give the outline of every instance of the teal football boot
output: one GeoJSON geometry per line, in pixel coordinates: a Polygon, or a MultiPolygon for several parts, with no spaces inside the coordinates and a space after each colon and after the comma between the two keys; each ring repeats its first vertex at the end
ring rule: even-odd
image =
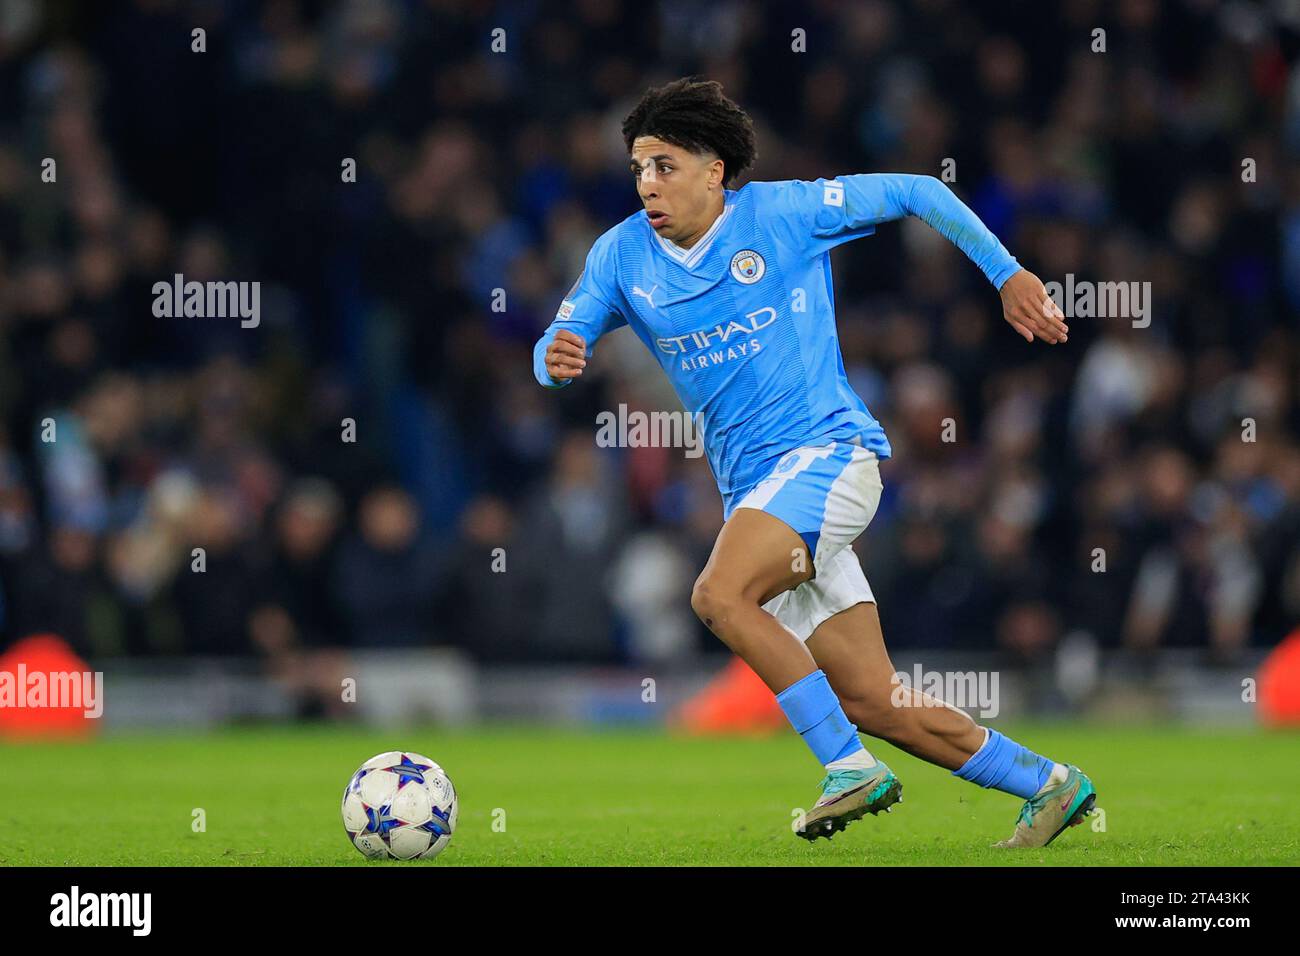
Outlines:
{"type": "Polygon", "coordinates": [[[889,812],[895,803],[901,802],[902,785],[896,776],[883,762],[878,761],[872,768],[830,771],[821,782],[822,795],[813,809],[804,816],[795,832],[799,836],[811,842],[820,837],[830,838],[848,825],[868,813],[876,814],[883,810],[889,812]]]}
{"type": "Polygon", "coordinates": [[[1068,827],[1078,825],[1092,810],[1096,801],[1096,792],[1091,780],[1074,765],[1066,765],[1068,772],[1065,780],[1056,786],[1045,789],[1028,800],[1021,809],[1013,836],[993,845],[997,848],[1027,848],[1047,846],[1068,827]]]}

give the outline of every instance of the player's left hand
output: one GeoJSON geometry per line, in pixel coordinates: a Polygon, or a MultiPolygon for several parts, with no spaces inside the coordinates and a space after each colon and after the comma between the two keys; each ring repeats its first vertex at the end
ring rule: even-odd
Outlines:
{"type": "Polygon", "coordinates": [[[1025,269],[1021,269],[1007,280],[1000,289],[1005,319],[1020,334],[1031,343],[1035,336],[1050,344],[1067,342],[1068,327],[1060,309],[1047,293],[1043,284],[1036,275],[1025,269]]]}

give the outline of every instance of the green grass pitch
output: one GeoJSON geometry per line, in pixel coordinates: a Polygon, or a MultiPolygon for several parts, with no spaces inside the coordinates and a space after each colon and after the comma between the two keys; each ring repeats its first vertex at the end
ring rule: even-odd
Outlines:
{"type": "Polygon", "coordinates": [[[821,773],[793,733],[766,738],[682,738],[650,730],[569,731],[503,728],[368,731],[319,727],[285,730],[234,730],[208,735],[111,736],[88,744],[0,744],[4,781],[0,809],[0,865],[319,865],[382,866],[531,865],[1259,865],[1300,863],[1300,733],[1056,724],[1014,724],[998,728],[1043,754],[1078,764],[1095,780],[1103,813],[1068,831],[1047,849],[1007,853],[989,845],[1011,834],[1021,800],[978,788],[878,741],[866,742],[904,781],[904,802],[891,813],[861,819],[832,840],[808,844],[791,833],[795,808],[812,806],[821,773]],[[420,751],[442,763],[459,789],[460,823],[451,844],[436,861],[368,862],[347,842],[340,820],[341,791],[357,765],[390,748],[420,751]],[[206,832],[192,832],[192,811],[206,813],[206,832]]]}

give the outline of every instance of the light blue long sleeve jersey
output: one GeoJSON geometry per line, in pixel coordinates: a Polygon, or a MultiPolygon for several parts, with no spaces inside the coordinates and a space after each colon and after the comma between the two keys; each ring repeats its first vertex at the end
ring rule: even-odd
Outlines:
{"type": "Polygon", "coordinates": [[[695,415],[728,518],[742,497],[770,472],[781,455],[803,446],[856,441],[886,459],[892,452],[882,427],[847,382],[837,336],[829,250],[846,241],[874,233],[877,224],[914,214],[958,246],[998,289],[1020,267],[999,240],[947,187],[934,177],[904,174],[857,174],[813,181],[752,182],[738,190],[725,190],[723,211],[698,243],[686,250],[655,234],[644,212],[635,213],[599,237],[591,249],[583,271],[534,351],[534,374],[543,386],[555,388],[569,383],[552,381],[545,367],[545,351],[559,329],[583,336],[588,360],[600,336],[627,323],[662,365],[685,408],[695,415]]]}

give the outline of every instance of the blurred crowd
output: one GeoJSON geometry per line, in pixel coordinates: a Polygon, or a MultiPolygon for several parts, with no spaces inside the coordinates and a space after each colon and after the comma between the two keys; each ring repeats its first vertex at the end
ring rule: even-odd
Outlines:
{"type": "Polygon", "coordinates": [[[346,648],[456,645],[482,661],[676,662],[722,651],[690,614],[689,591],[721,523],[721,505],[706,462],[673,448],[599,449],[595,418],[602,410],[679,408],[657,366],[626,329],[604,340],[579,386],[547,393],[531,378],[530,353],[597,235],[638,208],[617,127],[645,86],[690,73],[714,78],[756,118],[761,180],[876,171],[942,173],[1020,260],[1045,280],[1150,281],[1150,326],[1119,318],[1073,319],[1068,345],[1027,344],[1002,321],[997,294],[959,253],[917,222],[894,224],[833,254],[844,366],[893,444],[880,512],[858,546],[891,647],[997,649],[1033,661],[1074,632],[1139,655],[1179,645],[1221,660],[1276,641],[1300,620],[1300,22],[1296,4],[1159,0],[968,3],[951,0],[760,3],[464,2],[425,0],[74,3],[0,0],[0,646],[30,632],[57,632],[87,655],[260,655],[288,679],[330,686],[346,648]],[[184,279],[260,281],[262,320],[154,317],[152,284],[184,279]]]}

